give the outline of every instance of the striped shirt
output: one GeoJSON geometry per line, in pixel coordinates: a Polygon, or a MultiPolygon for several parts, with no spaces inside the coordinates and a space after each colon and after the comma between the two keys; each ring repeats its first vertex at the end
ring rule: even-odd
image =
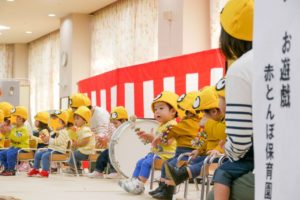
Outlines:
{"type": "Polygon", "coordinates": [[[252,79],[253,57],[253,51],[251,50],[243,55],[242,57],[232,64],[227,73],[226,78],[226,113],[225,117],[226,127],[227,140],[225,146],[225,151],[227,156],[232,160],[236,161],[243,157],[253,145],[253,136],[252,113],[252,79]]]}
{"type": "Polygon", "coordinates": [[[66,129],[62,129],[57,133],[56,134],[54,138],[51,137],[49,141],[49,144],[48,149],[53,149],[51,150],[57,151],[61,153],[65,153],[68,145],[68,141],[70,140],[68,132],[66,129]]]}

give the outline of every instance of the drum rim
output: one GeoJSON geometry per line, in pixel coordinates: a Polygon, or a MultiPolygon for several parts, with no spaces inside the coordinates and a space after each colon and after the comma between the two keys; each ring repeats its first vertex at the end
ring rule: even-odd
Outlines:
{"type": "MultiPolygon", "coordinates": [[[[122,131],[122,130],[126,128],[134,122],[128,121],[124,123],[115,130],[112,135],[111,138],[108,150],[109,150],[109,157],[111,165],[112,165],[117,172],[126,178],[129,178],[123,171],[116,166],[116,160],[113,148],[115,144],[114,140],[115,141],[117,141],[119,135],[122,131]]],[[[148,120],[142,119],[137,119],[136,121],[137,123],[142,122],[149,122],[149,121],[154,123],[158,126],[159,124],[160,123],[155,120],[151,120],[147,119],[148,120]]]]}

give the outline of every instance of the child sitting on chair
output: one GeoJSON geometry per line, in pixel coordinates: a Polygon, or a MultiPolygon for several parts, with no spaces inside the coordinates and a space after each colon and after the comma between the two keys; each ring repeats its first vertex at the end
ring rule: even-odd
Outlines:
{"type": "Polygon", "coordinates": [[[49,137],[50,129],[48,125],[49,119],[50,117],[48,112],[38,112],[35,117],[34,116],[35,121],[34,123],[37,129],[36,131],[33,131],[33,136],[32,134],[31,138],[37,140],[38,145],[37,148],[44,148],[48,146],[48,143],[46,143],[41,139],[44,137],[49,137]]]}
{"type": "MultiPolygon", "coordinates": [[[[144,184],[149,177],[155,152],[168,152],[168,154],[159,154],[159,158],[165,160],[173,157],[176,147],[176,141],[172,139],[165,144],[159,144],[153,148],[151,152],[143,158],[138,161],[132,177],[131,179],[127,179],[119,181],[119,185],[126,191],[133,194],[141,194],[144,190],[144,184]]],[[[142,130],[137,133],[145,142],[152,142],[155,137],[160,137],[160,133],[166,132],[169,126],[177,124],[176,120],[177,114],[177,103],[178,95],[172,92],[164,91],[156,97],[153,101],[151,107],[154,114],[154,117],[160,124],[157,129],[155,135],[152,133],[146,133],[142,130]]]]}
{"type": "Polygon", "coordinates": [[[67,130],[65,128],[66,125],[68,120],[68,115],[67,111],[55,111],[54,113],[50,115],[50,122],[49,124],[53,131],[52,136],[42,136],[41,139],[44,143],[49,143],[48,148],[48,149],[44,151],[40,151],[36,152],[34,160],[34,164],[33,168],[27,175],[31,177],[32,176],[38,175],[41,177],[48,177],[49,175],[50,161],[50,157],[52,153],[55,154],[62,154],[66,153],[67,145],[68,147],[69,138],[67,130]],[[42,163],[42,169],[40,172],[39,170],[41,166],[41,161],[42,163]]]}
{"type": "Polygon", "coordinates": [[[14,176],[16,171],[15,168],[17,160],[17,156],[19,149],[24,148],[29,148],[29,139],[30,135],[25,125],[24,124],[28,117],[28,112],[26,108],[22,106],[17,106],[11,110],[11,115],[14,127],[12,128],[10,133],[8,137],[11,141],[12,146],[8,149],[0,152],[0,164],[4,165],[4,170],[0,175],[5,176],[14,176]]]}
{"type": "MultiPolygon", "coordinates": [[[[200,118],[198,114],[193,108],[193,103],[196,97],[199,92],[190,92],[180,96],[177,101],[178,107],[184,113],[184,117],[182,119],[178,124],[173,126],[166,132],[164,136],[153,141],[153,143],[157,142],[162,142],[166,139],[174,138],[177,142],[177,146],[175,156],[165,162],[172,166],[176,166],[178,158],[181,154],[191,153],[196,147],[192,145],[192,140],[197,136],[200,129],[199,122],[200,122],[200,118]]],[[[161,171],[161,177],[159,187],[153,191],[152,190],[149,194],[153,196],[153,198],[162,199],[170,199],[173,195],[174,190],[175,186],[167,185],[170,179],[166,175],[166,170],[164,165],[161,171]]],[[[186,160],[188,159],[188,156],[184,156],[183,159],[186,160]]]]}
{"type": "Polygon", "coordinates": [[[64,172],[70,174],[75,174],[77,168],[78,172],[81,166],[81,161],[88,160],[89,155],[94,153],[95,145],[95,137],[93,133],[88,125],[88,123],[91,118],[92,113],[91,112],[86,106],[80,106],[74,113],[74,122],[76,129],[77,136],[77,140],[73,141],[72,146],[73,149],[77,149],[74,152],[74,158],[72,155],[69,162],[70,168],[64,172]]]}
{"type": "MultiPolygon", "coordinates": [[[[107,149],[106,149],[102,152],[101,152],[100,156],[98,156],[95,169],[93,173],[87,174],[88,177],[93,178],[104,178],[103,173],[108,164],[110,164],[109,154],[109,150],[107,149]]],[[[110,122],[115,126],[113,127],[117,128],[122,124],[127,121],[128,121],[128,115],[126,109],[122,106],[118,106],[113,109],[110,115],[110,122]]],[[[118,177],[118,174],[116,173],[111,173],[106,177],[109,178],[118,177]]]]}

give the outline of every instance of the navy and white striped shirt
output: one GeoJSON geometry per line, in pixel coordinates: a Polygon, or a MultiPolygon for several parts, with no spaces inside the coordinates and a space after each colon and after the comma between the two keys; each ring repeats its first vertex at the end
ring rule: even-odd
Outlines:
{"type": "Polygon", "coordinates": [[[226,127],[227,140],[225,146],[225,151],[227,156],[232,160],[236,161],[243,157],[253,145],[253,136],[252,113],[252,79],[253,57],[253,51],[248,51],[250,52],[245,53],[242,57],[232,64],[227,73],[226,80],[226,113],[225,117],[226,127]]]}

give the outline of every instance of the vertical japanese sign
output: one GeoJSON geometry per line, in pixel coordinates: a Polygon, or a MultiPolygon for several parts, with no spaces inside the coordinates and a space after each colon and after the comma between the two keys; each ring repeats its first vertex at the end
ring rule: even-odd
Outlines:
{"type": "Polygon", "coordinates": [[[296,0],[266,0],[264,1],[255,1],[254,55],[255,63],[253,73],[253,111],[254,133],[255,169],[255,199],[275,200],[290,199],[300,199],[300,189],[297,188],[300,184],[300,162],[299,158],[300,142],[300,54],[300,1],[296,0]]]}

